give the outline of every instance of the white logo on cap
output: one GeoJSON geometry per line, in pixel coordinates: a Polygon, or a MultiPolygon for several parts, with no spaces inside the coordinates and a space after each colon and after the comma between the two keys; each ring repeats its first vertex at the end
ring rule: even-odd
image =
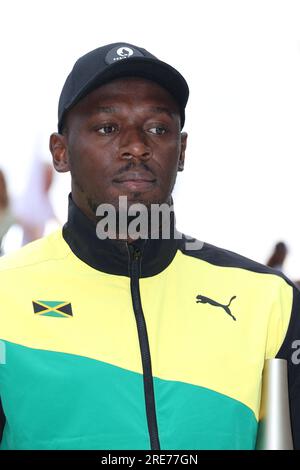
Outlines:
{"type": "Polygon", "coordinates": [[[120,46],[118,45],[109,50],[105,58],[106,65],[107,64],[112,64],[119,61],[125,60],[131,57],[144,57],[144,54],[138,50],[133,47],[130,47],[126,45],[120,46]]]}
{"type": "Polygon", "coordinates": [[[120,57],[125,58],[129,57],[134,54],[133,50],[128,47],[120,47],[117,51],[117,53],[120,57]]]}

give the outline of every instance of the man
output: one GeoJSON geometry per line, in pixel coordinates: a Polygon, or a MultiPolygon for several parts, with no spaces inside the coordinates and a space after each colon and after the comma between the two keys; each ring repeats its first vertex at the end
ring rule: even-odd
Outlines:
{"type": "Polygon", "coordinates": [[[50,144],[54,166],[58,172],[70,171],[72,179],[68,219],[62,230],[30,244],[1,261],[1,299],[0,328],[5,360],[0,368],[0,391],[6,423],[1,444],[2,449],[254,449],[259,416],[261,377],[265,360],[274,357],[287,358],[289,366],[289,387],[294,443],[300,447],[299,411],[299,372],[296,341],[300,336],[300,294],[292,283],[280,273],[229,251],[196,241],[176,231],[174,214],[162,215],[154,236],[135,236],[140,230],[128,230],[135,219],[130,209],[137,203],[147,211],[145,235],[153,234],[152,207],[164,205],[172,209],[172,192],[177,172],[183,170],[187,135],[182,131],[188,94],[187,82],[176,70],[139,47],[124,42],[101,47],[80,58],[67,79],[60,96],[58,132],[51,135],[50,144]],[[115,226],[102,209],[114,208],[117,218],[115,226]],[[124,232],[120,218],[129,215],[124,232]],[[122,197],[126,199],[128,210],[119,204],[122,197]],[[163,236],[166,224],[171,235],[163,236]],[[109,237],[104,236],[104,220],[109,237]]]}

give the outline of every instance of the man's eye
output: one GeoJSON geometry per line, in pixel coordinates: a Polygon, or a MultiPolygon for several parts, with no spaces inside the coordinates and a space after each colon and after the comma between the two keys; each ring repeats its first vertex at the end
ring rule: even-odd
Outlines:
{"type": "Polygon", "coordinates": [[[110,125],[105,125],[103,126],[98,128],[97,131],[99,133],[103,135],[107,135],[112,133],[116,131],[116,126],[110,125]]]}
{"type": "Polygon", "coordinates": [[[150,127],[149,132],[150,132],[157,135],[162,135],[166,133],[166,128],[162,126],[156,126],[151,128],[150,127]]]}

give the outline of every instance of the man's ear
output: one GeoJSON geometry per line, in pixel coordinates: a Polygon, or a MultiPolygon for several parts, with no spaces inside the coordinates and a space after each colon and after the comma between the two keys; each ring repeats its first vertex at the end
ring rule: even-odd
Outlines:
{"type": "Polygon", "coordinates": [[[187,144],[187,139],[188,135],[186,132],[182,132],[181,135],[181,150],[178,165],[178,171],[183,171],[184,167],[185,156],[185,152],[187,144]]]}
{"type": "Polygon", "coordinates": [[[52,155],[54,168],[59,172],[66,172],[70,170],[66,138],[64,135],[57,133],[53,133],[50,137],[49,147],[52,155]]]}

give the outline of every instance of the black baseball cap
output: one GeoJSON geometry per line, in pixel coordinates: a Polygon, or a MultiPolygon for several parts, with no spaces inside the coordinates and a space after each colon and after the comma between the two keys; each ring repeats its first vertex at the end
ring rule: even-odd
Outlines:
{"type": "Polygon", "coordinates": [[[183,127],[185,119],[185,108],[189,94],[189,89],[186,81],[182,75],[174,68],[168,64],[160,60],[146,50],[131,44],[119,42],[100,47],[84,55],[77,60],[63,87],[59,100],[58,115],[58,132],[62,132],[63,126],[63,121],[66,114],[74,105],[96,88],[114,79],[125,77],[138,77],[148,79],[157,83],[166,89],[172,95],[179,106],[181,121],[181,127],[183,127]]]}

